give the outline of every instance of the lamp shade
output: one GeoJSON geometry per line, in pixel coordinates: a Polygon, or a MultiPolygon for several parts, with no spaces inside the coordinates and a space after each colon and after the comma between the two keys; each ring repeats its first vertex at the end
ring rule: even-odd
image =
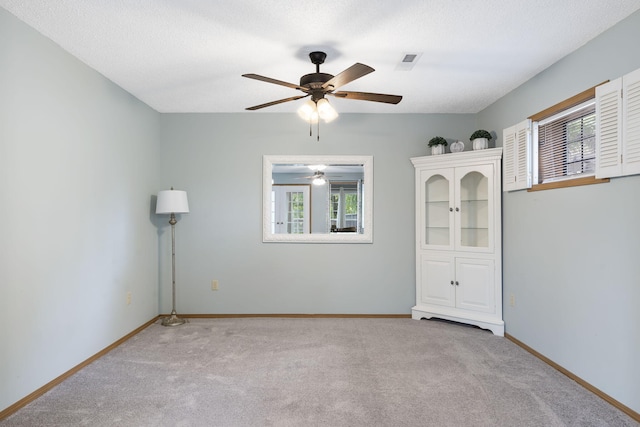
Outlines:
{"type": "Polygon", "coordinates": [[[318,114],[315,102],[309,99],[297,110],[298,115],[304,120],[314,124],[318,122],[318,114]]]}
{"type": "Polygon", "coordinates": [[[165,190],[158,192],[156,208],[156,214],[185,213],[189,213],[189,209],[187,197],[187,193],[185,191],[175,190],[165,190]]]}
{"type": "Polygon", "coordinates": [[[317,112],[320,118],[321,118],[327,123],[332,121],[339,116],[336,111],[331,105],[326,98],[322,98],[317,101],[317,112]]]}

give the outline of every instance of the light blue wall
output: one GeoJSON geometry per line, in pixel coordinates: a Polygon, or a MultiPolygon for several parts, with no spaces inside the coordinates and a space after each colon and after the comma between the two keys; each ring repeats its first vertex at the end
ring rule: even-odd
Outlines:
{"type": "MultiPolygon", "coordinates": [[[[640,176],[611,179],[611,183],[530,193],[525,191],[505,193],[503,199],[503,261],[504,313],[506,332],[510,334],[634,410],[640,413],[640,284],[640,220],[640,176]],[[511,293],[517,298],[515,308],[508,304],[511,293]]],[[[491,129],[502,129],[569,97],[608,79],[613,79],[640,67],[637,43],[640,38],[640,11],[529,81],[479,114],[479,124],[491,129]]]]}
{"type": "MultiPolygon", "coordinates": [[[[190,313],[383,313],[408,314],[415,303],[414,170],[408,158],[427,154],[426,142],[437,134],[454,139],[466,139],[475,129],[475,115],[372,115],[342,114],[336,122],[321,127],[321,142],[308,135],[308,127],[294,114],[241,114],[163,114],[161,122],[163,184],[189,191],[191,214],[183,215],[177,226],[178,309],[190,313]],[[318,244],[262,243],[262,157],[266,154],[374,155],[374,244],[318,244]],[[210,283],[212,279],[219,279],[220,290],[212,293],[210,283]]],[[[166,313],[170,306],[169,287],[164,287],[161,307],[166,313]]],[[[162,273],[166,278],[170,273],[166,264],[162,273]]]]}
{"type": "Polygon", "coordinates": [[[151,196],[157,192],[159,181],[159,115],[124,91],[0,8],[0,399],[0,411],[78,364],[157,315],[158,293],[157,229],[152,222],[155,216],[150,213],[151,196]],[[132,303],[126,306],[126,292],[132,292],[132,303]]]}

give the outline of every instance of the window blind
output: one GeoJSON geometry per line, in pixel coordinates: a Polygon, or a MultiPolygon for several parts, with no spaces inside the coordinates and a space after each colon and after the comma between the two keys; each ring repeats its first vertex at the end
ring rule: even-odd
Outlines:
{"type": "Polygon", "coordinates": [[[592,99],[538,122],[538,149],[539,183],[554,181],[574,177],[578,175],[591,175],[595,173],[595,128],[596,124],[595,107],[595,100],[592,99]]]}

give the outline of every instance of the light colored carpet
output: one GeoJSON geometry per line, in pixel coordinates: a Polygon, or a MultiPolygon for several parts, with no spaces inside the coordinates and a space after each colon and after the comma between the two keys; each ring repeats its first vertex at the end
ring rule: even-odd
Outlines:
{"type": "Polygon", "coordinates": [[[408,426],[638,426],[631,418],[509,341],[476,328],[436,321],[401,319],[330,319],[242,318],[238,319],[191,319],[187,325],[169,328],[154,324],[2,422],[4,426],[408,426]]]}

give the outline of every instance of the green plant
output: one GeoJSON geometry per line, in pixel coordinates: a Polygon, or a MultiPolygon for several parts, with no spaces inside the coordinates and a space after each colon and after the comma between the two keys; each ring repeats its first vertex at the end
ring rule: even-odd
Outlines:
{"type": "Polygon", "coordinates": [[[489,140],[493,139],[492,138],[492,136],[488,131],[484,130],[476,130],[475,133],[474,131],[470,137],[470,139],[471,141],[478,138],[485,138],[489,140]]]}
{"type": "Polygon", "coordinates": [[[428,146],[431,147],[439,145],[443,145],[447,147],[448,143],[445,138],[439,136],[435,136],[437,137],[433,137],[428,143],[428,146]]]}

